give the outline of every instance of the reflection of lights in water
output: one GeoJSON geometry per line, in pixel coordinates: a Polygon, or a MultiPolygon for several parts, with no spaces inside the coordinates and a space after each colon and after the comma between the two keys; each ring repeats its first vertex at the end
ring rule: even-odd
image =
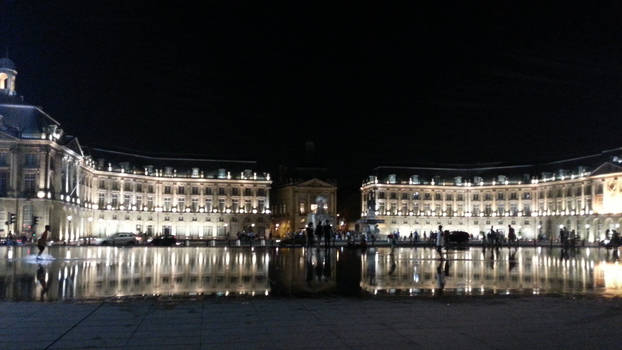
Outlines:
{"type": "Polygon", "coordinates": [[[270,295],[269,294],[269,292],[267,289],[264,294],[266,296],[270,295]]]}
{"type": "Polygon", "coordinates": [[[8,251],[8,258],[9,260],[13,258],[13,250],[11,247],[8,251]]]}
{"type": "Polygon", "coordinates": [[[596,266],[595,273],[596,280],[601,276],[603,277],[604,283],[604,287],[608,289],[615,289],[618,293],[622,291],[622,265],[610,263],[601,263],[596,266]]]}

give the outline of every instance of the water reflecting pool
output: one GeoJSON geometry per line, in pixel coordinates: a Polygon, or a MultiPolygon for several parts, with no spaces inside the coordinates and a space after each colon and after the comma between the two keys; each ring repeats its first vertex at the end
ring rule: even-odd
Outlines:
{"type": "Polygon", "coordinates": [[[38,261],[33,258],[36,248],[22,247],[0,247],[0,300],[85,300],[122,297],[215,295],[220,296],[300,296],[323,295],[358,296],[390,295],[415,296],[509,294],[562,294],[622,296],[622,265],[618,263],[618,250],[588,248],[566,251],[545,248],[489,249],[473,248],[448,252],[442,261],[436,251],[428,248],[371,248],[364,251],[344,248],[333,249],[313,248],[258,248],[252,251],[246,248],[216,248],[202,247],[168,248],[141,247],[133,248],[99,247],[52,247],[45,251],[55,260],[38,261]]]}

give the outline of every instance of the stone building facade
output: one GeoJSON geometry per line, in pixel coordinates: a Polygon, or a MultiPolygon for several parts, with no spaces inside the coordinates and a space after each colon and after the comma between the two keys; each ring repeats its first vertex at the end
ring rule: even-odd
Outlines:
{"type": "Polygon", "coordinates": [[[275,187],[273,191],[273,221],[276,237],[283,237],[289,233],[302,230],[306,226],[309,221],[313,221],[313,216],[323,212],[325,220],[329,220],[331,224],[336,225],[337,211],[337,186],[331,183],[315,178],[307,180],[294,182],[275,187]]]}
{"type": "Polygon", "coordinates": [[[244,230],[251,230],[261,235],[270,231],[270,190],[272,182],[268,173],[256,171],[256,162],[152,157],[82,147],[76,137],[67,134],[61,129],[60,124],[40,108],[23,103],[15,91],[16,68],[12,61],[4,57],[0,62],[0,222],[2,226],[0,237],[10,233],[29,236],[43,230],[43,226],[49,224],[52,229],[52,240],[74,241],[83,236],[107,236],[117,232],[140,232],[156,235],[168,232],[181,237],[204,238],[224,238],[244,230]],[[11,213],[16,221],[11,223],[11,213]]]}
{"type": "Polygon", "coordinates": [[[423,235],[437,230],[438,225],[443,225],[444,229],[465,231],[477,236],[493,227],[507,233],[508,225],[512,225],[522,239],[533,239],[539,236],[548,239],[557,239],[560,228],[574,230],[580,237],[589,241],[603,240],[607,229],[617,229],[622,222],[622,168],[622,148],[601,152],[600,154],[543,164],[529,165],[485,167],[379,167],[361,186],[361,205],[362,217],[383,220],[377,227],[383,235],[398,231],[402,235],[416,231],[423,235]]]}

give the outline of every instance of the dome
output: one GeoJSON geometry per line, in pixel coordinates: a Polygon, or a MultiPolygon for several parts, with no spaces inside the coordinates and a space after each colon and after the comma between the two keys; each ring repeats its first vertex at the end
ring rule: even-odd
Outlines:
{"type": "Polygon", "coordinates": [[[0,58],[0,69],[5,69],[16,70],[16,67],[13,61],[10,59],[6,57],[2,58],[0,58]]]}

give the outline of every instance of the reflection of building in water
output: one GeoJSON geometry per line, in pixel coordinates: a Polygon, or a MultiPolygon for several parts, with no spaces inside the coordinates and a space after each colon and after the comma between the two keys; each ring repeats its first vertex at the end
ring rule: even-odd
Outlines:
{"type": "Polygon", "coordinates": [[[372,294],[378,291],[391,292],[395,291],[415,293],[433,293],[438,292],[440,277],[446,290],[460,294],[472,294],[524,292],[537,294],[541,292],[554,293],[575,293],[598,292],[605,285],[594,278],[594,262],[605,258],[603,251],[578,250],[577,255],[563,260],[558,250],[553,250],[553,256],[549,256],[546,250],[539,249],[519,249],[513,257],[507,249],[495,250],[487,249],[484,254],[479,248],[465,251],[449,251],[447,264],[440,261],[435,251],[430,249],[396,249],[392,258],[389,249],[379,249],[378,253],[363,255],[361,287],[372,294]]]}
{"type": "Polygon", "coordinates": [[[604,238],[605,230],[618,228],[622,221],[622,147],[594,155],[535,165],[471,167],[467,166],[425,167],[378,167],[361,188],[361,211],[364,218],[372,217],[366,204],[371,192],[375,195],[375,216],[385,222],[379,226],[382,234],[398,231],[405,233],[416,231],[429,233],[441,225],[450,230],[463,230],[475,235],[489,230],[491,226],[504,231],[512,224],[521,238],[532,239],[541,234],[548,238],[552,235],[557,239],[560,225],[576,232],[581,237],[590,241],[604,238]]]}
{"type": "MultiPolygon", "coordinates": [[[[269,293],[268,266],[270,259],[268,253],[259,251],[253,252],[238,250],[208,249],[203,248],[189,249],[154,248],[143,249],[89,248],[55,248],[50,248],[50,254],[60,257],[55,262],[45,267],[50,287],[47,293],[47,300],[82,299],[111,297],[150,295],[238,294],[251,295],[265,295],[269,293]]],[[[35,272],[38,267],[19,260],[9,262],[5,259],[0,264],[0,295],[6,299],[34,299],[39,295],[41,286],[35,283],[35,272]],[[16,264],[15,268],[10,268],[10,264],[16,264]],[[33,272],[28,275],[22,271],[33,272]]],[[[14,258],[21,258],[19,254],[14,258]]]]}
{"type": "Polygon", "coordinates": [[[270,265],[270,276],[272,293],[278,295],[300,295],[318,293],[334,292],[337,285],[336,274],[336,265],[338,262],[340,252],[334,249],[311,248],[295,249],[286,248],[280,250],[274,255],[270,265]]]}
{"type": "Polygon", "coordinates": [[[140,232],[152,234],[172,233],[182,237],[203,238],[224,238],[228,234],[244,230],[252,230],[260,235],[267,234],[270,228],[270,174],[256,170],[256,162],[172,157],[155,157],[83,147],[75,136],[64,133],[59,122],[36,106],[25,104],[15,91],[16,68],[11,60],[4,58],[0,60],[0,223],[10,221],[10,214],[15,214],[15,223],[0,226],[0,236],[5,236],[7,229],[19,234],[29,234],[34,230],[43,231],[43,225],[49,224],[53,227],[50,239],[72,241],[89,234],[107,236],[117,232],[140,232]]]}

